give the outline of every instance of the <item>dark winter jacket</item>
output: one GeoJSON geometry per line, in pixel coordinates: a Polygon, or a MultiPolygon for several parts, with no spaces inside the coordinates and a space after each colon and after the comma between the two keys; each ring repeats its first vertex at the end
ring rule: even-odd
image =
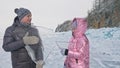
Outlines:
{"type": "Polygon", "coordinates": [[[3,49],[8,52],[12,52],[11,53],[12,64],[13,68],[35,68],[36,66],[37,65],[33,62],[28,54],[27,50],[25,48],[25,44],[24,44],[22,39],[26,33],[27,32],[29,32],[29,36],[35,36],[39,37],[40,40],[38,44],[33,45],[29,45],[34,51],[35,49],[35,57],[39,60],[43,60],[43,55],[41,45],[42,47],[42,42],[39,35],[38,30],[35,28],[31,27],[31,25],[24,25],[20,23],[18,18],[17,16],[14,20],[14,21],[13,25],[7,28],[4,36],[3,45],[3,49]]]}

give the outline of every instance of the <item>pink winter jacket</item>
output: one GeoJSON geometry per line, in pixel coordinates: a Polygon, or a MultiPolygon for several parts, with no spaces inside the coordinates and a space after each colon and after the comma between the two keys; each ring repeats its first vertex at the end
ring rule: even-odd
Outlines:
{"type": "Polygon", "coordinates": [[[89,68],[89,42],[85,34],[84,34],[87,28],[87,23],[85,19],[81,18],[76,18],[72,21],[75,21],[76,19],[77,23],[77,27],[73,32],[73,36],[75,37],[72,37],[69,43],[68,48],[68,55],[67,56],[64,65],[65,63],[65,68],[89,68]]]}

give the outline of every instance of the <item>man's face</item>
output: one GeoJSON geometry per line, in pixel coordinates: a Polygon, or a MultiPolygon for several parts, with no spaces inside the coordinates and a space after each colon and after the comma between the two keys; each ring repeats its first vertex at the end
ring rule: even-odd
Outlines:
{"type": "Polygon", "coordinates": [[[31,23],[32,17],[32,15],[31,14],[28,14],[22,18],[21,21],[23,23],[29,23],[27,24],[31,23]]]}

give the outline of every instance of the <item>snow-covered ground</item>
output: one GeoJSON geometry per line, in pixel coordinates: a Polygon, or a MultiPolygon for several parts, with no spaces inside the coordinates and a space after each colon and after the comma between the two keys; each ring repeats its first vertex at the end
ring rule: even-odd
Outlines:
{"type": "MultiPolygon", "coordinates": [[[[90,68],[120,68],[120,28],[102,28],[100,29],[89,29],[86,33],[87,36],[89,40],[90,44],[90,68]]],[[[57,44],[61,47],[67,48],[68,42],[71,37],[71,31],[58,33],[55,33],[50,30],[38,28],[40,32],[40,35],[43,41],[44,48],[44,52],[45,62],[46,62],[44,68],[63,68],[63,64],[64,62],[65,56],[62,56],[58,47],[57,48],[57,44]]],[[[0,35],[0,39],[1,46],[0,49],[0,68],[12,68],[11,65],[10,54],[9,52],[5,52],[2,48],[2,38],[1,36],[4,36],[2,35],[0,35]]]]}

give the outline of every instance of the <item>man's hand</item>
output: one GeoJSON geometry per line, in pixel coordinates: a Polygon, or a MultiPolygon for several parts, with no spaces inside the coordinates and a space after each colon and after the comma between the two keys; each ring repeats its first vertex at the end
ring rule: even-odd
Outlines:
{"type": "Polygon", "coordinates": [[[43,60],[40,60],[36,62],[36,68],[43,68],[44,63],[45,64],[43,60]]]}
{"type": "Polygon", "coordinates": [[[28,36],[28,31],[23,38],[23,40],[24,44],[28,44],[26,45],[33,44],[37,44],[39,42],[39,38],[35,36],[28,36]]]}

